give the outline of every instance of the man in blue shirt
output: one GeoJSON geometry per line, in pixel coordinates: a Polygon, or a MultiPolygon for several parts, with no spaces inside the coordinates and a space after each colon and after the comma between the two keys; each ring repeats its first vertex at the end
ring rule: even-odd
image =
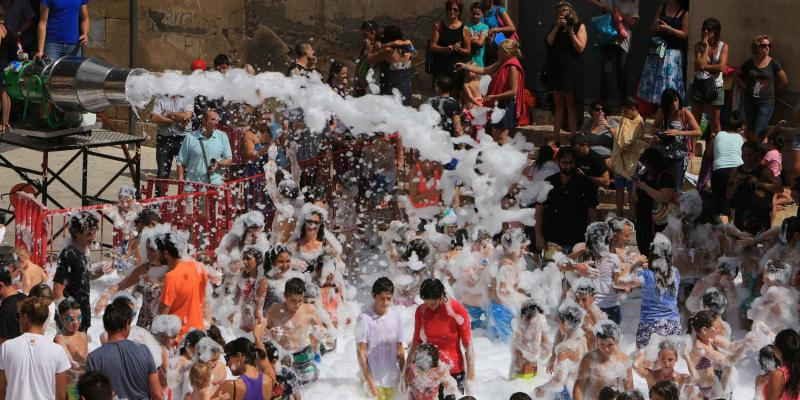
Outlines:
{"type": "Polygon", "coordinates": [[[178,179],[190,182],[207,183],[214,185],[223,185],[223,178],[221,168],[230,166],[232,162],[232,154],[228,136],[217,128],[219,117],[218,113],[212,109],[207,109],[204,115],[202,129],[186,136],[180,149],[177,159],[177,169],[178,179]]]}
{"type": "Polygon", "coordinates": [[[41,0],[40,11],[40,17],[38,29],[38,42],[36,56],[40,58],[44,56],[51,60],[56,60],[64,56],[82,56],[82,46],[88,45],[90,24],[87,0],[41,0]]]}
{"type": "Polygon", "coordinates": [[[108,336],[106,343],[93,351],[89,354],[86,367],[87,371],[99,371],[108,377],[114,391],[118,397],[133,400],[163,400],[163,394],[159,379],[155,361],[147,346],[128,340],[130,334],[133,312],[128,304],[116,301],[106,307],[103,317],[103,324],[108,336]]]}

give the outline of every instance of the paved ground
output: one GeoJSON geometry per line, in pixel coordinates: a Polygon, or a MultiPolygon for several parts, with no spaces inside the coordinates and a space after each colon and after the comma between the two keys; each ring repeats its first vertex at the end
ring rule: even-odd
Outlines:
{"type": "MultiPolygon", "coordinates": [[[[121,168],[122,164],[114,161],[90,157],[88,171],[88,192],[94,194],[103,187],[108,180],[121,168]]],[[[41,169],[42,159],[42,153],[3,144],[0,147],[0,154],[14,164],[36,170],[41,169]]],[[[0,168],[0,208],[8,210],[10,206],[8,193],[12,186],[25,181],[9,168],[0,168]]],[[[65,207],[77,207],[81,206],[81,200],[71,192],[60,182],[56,181],[49,186],[49,193],[65,207]]],[[[142,147],[141,155],[142,175],[142,183],[146,182],[147,176],[155,176],[155,149],[150,147],[142,147]]],[[[77,160],[63,172],[65,180],[80,190],[81,182],[81,160],[77,160]]],[[[114,199],[120,186],[133,184],[131,174],[127,171],[105,190],[101,198],[114,199]]],[[[49,160],[50,168],[57,171],[76,153],[72,151],[49,153],[49,160]]],[[[125,157],[120,147],[102,149],[98,152],[119,157],[125,157]]],[[[9,233],[3,243],[8,244],[9,233]]],[[[31,179],[39,180],[35,175],[31,179]]]]}

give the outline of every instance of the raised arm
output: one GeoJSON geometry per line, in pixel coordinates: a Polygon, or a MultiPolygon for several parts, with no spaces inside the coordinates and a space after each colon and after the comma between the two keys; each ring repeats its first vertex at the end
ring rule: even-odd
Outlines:
{"type": "Polygon", "coordinates": [[[461,63],[456,63],[455,66],[457,70],[461,70],[461,69],[470,71],[480,75],[489,75],[494,74],[501,64],[500,62],[496,62],[490,66],[484,67],[480,67],[476,65],[461,63]]]}
{"type": "Polygon", "coordinates": [[[298,144],[294,142],[289,142],[287,145],[287,151],[286,149],[287,157],[290,162],[292,179],[299,188],[300,183],[301,179],[301,168],[297,158],[298,150],[298,144]]]}

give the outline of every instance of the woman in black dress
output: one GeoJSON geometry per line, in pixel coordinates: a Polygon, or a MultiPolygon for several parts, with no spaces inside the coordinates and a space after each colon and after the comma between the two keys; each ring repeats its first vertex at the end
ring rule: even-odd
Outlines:
{"type": "Polygon", "coordinates": [[[568,120],[568,126],[572,134],[576,134],[578,127],[578,118],[576,110],[575,98],[581,85],[582,69],[581,55],[587,45],[587,35],[585,25],[581,24],[571,3],[562,0],[556,7],[556,22],[546,38],[547,48],[547,84],[552,93],[555,105],[554,139],[556,143],[560,143],[560,132],[565,110],[566,109],[568,120]]]}
{"type": "Polygon", "coordinates": [[[456,71],[455,64],[459,62],[464,62],[471,57],[471,35],[468,28],[460,19],[461,12],[463,8],[462,0],[447,0],[445,4],[445,19],[435,22],[432,30],[429,49],[432,59],[431,71],[434,81],[438,75],[445,75],[450,77],[454,87],[461,87],[463,83],[463,71],[456,71]]]}

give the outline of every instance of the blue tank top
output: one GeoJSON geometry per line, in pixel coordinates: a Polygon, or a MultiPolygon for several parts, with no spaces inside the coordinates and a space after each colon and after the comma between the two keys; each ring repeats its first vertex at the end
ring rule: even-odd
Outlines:
{"type": "Polygon", "coordinates": [[[245,385],[246,389],[244,400],[265,400],[263,396],[263,373],[259,372],[258,378],[255,379],[247,377],[246,375],[241,375],[240,378],[245,385]]]}
{"type": "Polygon", "coordinates": [[[642,281],[642,301],[640,311],[640,322],[645,323],[651,323],[660,320],[680,320],[680,315],[677,302],[678,289],[680,282],[680,275],[677,269],[673,267],[675,275],[675,291],[666,290],[663,294],[659,292],[653,271],[649,270],[641,270],[636,273],[642,281]]]}
{"type": "MultiPolygon", "coordinates": [[[[261,159],[254,161],[248,161],[245,165],[243,171],[243,175],[247,177],[252,176],[263,173],[264,158],[262,157],[261,159]]],[[[263,147],[264,149],[264,144],[260,143],[254,144],[254,151],[259,152],[263,147]]]]}

